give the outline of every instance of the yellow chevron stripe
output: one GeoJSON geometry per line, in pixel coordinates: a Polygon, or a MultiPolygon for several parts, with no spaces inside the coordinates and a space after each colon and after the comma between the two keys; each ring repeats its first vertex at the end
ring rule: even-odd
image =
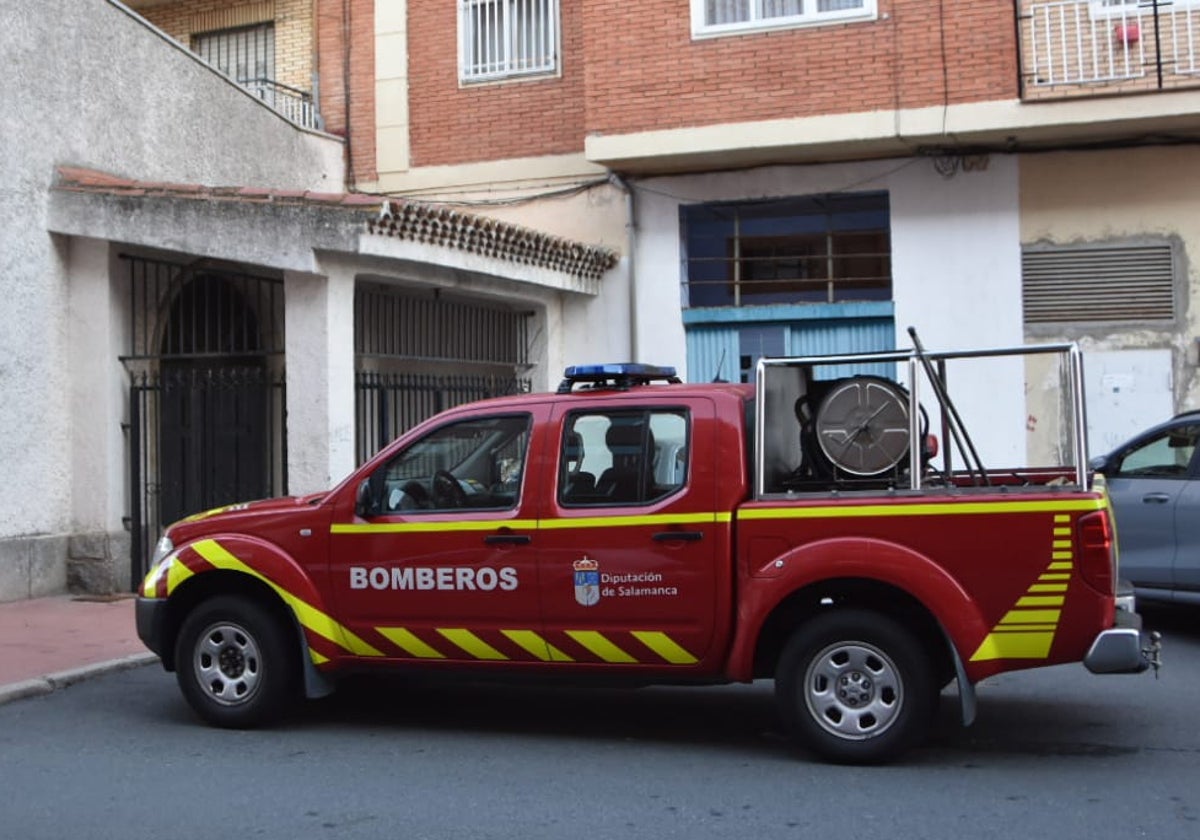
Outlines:
{"type": "Polygon", "coordinates": [[[1057,561],[1055,562],[1051,562],[1047,568],[1052,571],[1061,571],[1073,569],[1073,563],[1057,561]]]}
{"type": "Polygon", "coordinates": [[[195,573],[190,569],[180,560],[177,558],[171,562],[167,572],[167,592],[168,596],[183,582],[194,575],[195,573]]]}
{"type": "Polygon", "coordinates": [[[508,657],[465,628],[437,628],[438,633],[467,653],[477,659],[486,660],[508,660],[508,657]]]}
{"type": "Polygon", "coordinates": [[[676,664],[689,665],[698,662],[696,658],[664,633],[655,631],[632,631],[632,635],[670,664],[676,664]]]}
{"type": "Polygon", "coordinates": [[[433,659],[441,659],[445,656],[405,628],[401,627],[375,627],[376,631],[392,642],[410,655],[418,658],[433,659]]]}
{"type": "Polygon", "coordinates": [[[1064,592],[1068,590],[1068,585],[1064,583],[1035,583],[1030,586],[1028,591],[1031,593],[1038,592],[1064,592]]]}
{"type": "Polygon", "coordinates": [[[1057,623],[1061,614],[1060,610],[1013,609],[1001,619],[1000,624],[1057,623]]]}
{"type": "Polygon", "coordinates": [[[1017,602],[1016,607],[1039,607],[1062,606],[1065,600],[1065,596],[1060,595],[1052,596],[1027,596],[1020,598],[1017,602]]]}
{"type": "Polygon", "coordinates": [[[992,633],[988,635],[970,661],[986,661],[998,659],[1043,659],[1047,657],[1054,637],[1054,632],[1026,632],[1022,633],[992,633]]]}
{"type": "Polygon", "coordinates": [[[1072,529],[1068,527],[1055,527],[1052,534],[1056,537],[1071,537],[1072,533],[1072,529]]]}
{"type": "Polygon", "coordinates": [[[612,663],[635,663],[638,661],[598,632],[581,630],[575,631],[567,629],[566,634],[582,646],[604,661],[612,663]]]}
{"type": "Polygon", "coordinates": [[[575,661],[571,657],[564,653],[535,632],[527,630],[501,630],[501,633],[530,654],[543,661],[570,662],[575,661]]]}
{"type": "Polygon", "coordinates": [[[1038,581],[1069,580],[1071,576],[1069,573],[1045,573],[1039,576],[1038,581]]]}
{"type": "Polygon", "coordinates": [[[215,567],[244,573],[264,582],[274,590],[294,612],[303,627],[316,633],[324,638],[357,655],[366,656],[383,656],[383,654],[326,614],[295,596],[244,563],[212,538],[195,542],[191,547],[207,561],[215,567]]]}
{"type": "Polygon", "coordinates": [[[1073,551],[1055,551],[1051,553],[1051,558],[1054,560],[1073,560],[1073,551]]]}
{"type": "Polygon", "coordinates": [[[1047,623],[1041,624],[1035,623],[1017,624],[1007,625],[1002,623],[995,626],[992,631],[993,633],[1006,632],[1027,632],[1043,630],[1044,631],[1054,631],[1057,627],[1057,623],[1047,623]]]}
{"type": "Polygon", "coordinates": [[[309,653],[311,661],[316,665],[320,665],[330,661],[329,659],[317,651],[309,647],[309,653]]]}
{"type": "Polygon", "coordinates": [[[1070,522],[1071,517],[1066,514],[1059,514],[1054,517],[1054,523],[1066,523],[1070,522]]]}

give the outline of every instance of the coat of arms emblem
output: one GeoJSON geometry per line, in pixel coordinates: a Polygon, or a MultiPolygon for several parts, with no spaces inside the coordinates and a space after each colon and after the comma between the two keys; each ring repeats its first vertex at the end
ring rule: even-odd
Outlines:
{"type": "Polygon", "coordinates": [[[585,556],[581,559],[573,562],[575,600],[582,606],[592,606],[598,603],[601,597],[600,586],[600,574],[598,562],[585,556]]]}

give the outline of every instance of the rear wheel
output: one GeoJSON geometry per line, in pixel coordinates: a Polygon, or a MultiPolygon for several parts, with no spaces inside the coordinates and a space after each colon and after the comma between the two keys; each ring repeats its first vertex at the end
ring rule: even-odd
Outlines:
{"type": "Polygon", "coordinates": [[[216,597],[200,604],[186,618],[178,635],[175,660],[177,681],[188,703],[205,720],[221,727],[246,728],[268,723],[279,717],[296,695],[299,674],[296,651],[287,628],[278,618],[250,599],[233,595],[216,597]]]}
{"type": "Polygon", "coordinates": [[[928,656],[915,635],[891,618],[871,611],[847,609],[821,614],[802,625],[783,648],[776,677],[776,692],[784,719],[799,743],[826,759],[841,763],[876,763],[893,759],[925,737],[932,717],[937,691],[928,656]]]}

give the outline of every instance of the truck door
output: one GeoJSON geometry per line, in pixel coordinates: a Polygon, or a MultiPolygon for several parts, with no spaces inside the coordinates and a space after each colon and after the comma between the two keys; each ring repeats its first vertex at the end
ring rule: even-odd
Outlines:
{"type": "Polygon", "coordinates": [[[557,435],[557,487],[547,493],[548,508],[540,521],[538,535],[543,622],[557,662],[639,669],[643,667],[690,669],[702,668],[723,614],[717,604],[719,588],[726,587],[728,517],[715,512],[714,409],[708,399],[690,398],[654,406],[613,401],[558,408],[551,424],[557,435]]]}
{"type": "Polygon", "coordinates": [[[533,410],[475,414],[445,421],[379,464],[357,487],[357,499],[338,508],[331,531],[330,573],[340,621],[375,650],[371,655],[431,663],[446,661],[545,661],[547,649],[539,634],[534,501],[539,492],[537,472],[530,468],[533,432],[540,407],[533,410]]]}

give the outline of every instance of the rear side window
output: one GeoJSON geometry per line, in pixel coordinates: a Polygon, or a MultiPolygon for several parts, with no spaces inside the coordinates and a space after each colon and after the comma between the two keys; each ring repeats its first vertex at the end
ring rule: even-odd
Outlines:
{"type": "Polygon", "coordinates": [[[567,416],[560,445],[558,500],[563,506],[623,506],[649,504],[679,491],[686,483],[689,470],[689,416],[683,409],[655,409],[651,410],[578,412],[567,416]]]}
{"type": "Polygon", "coordinates": [[[1178,427],[1166,431],[1126,453],[1122,458],[1115,477],[1186,477],[1195,452],[1200,431],[1200,425],[1178,427]]]}

